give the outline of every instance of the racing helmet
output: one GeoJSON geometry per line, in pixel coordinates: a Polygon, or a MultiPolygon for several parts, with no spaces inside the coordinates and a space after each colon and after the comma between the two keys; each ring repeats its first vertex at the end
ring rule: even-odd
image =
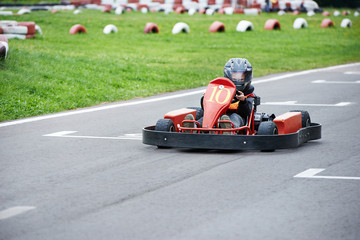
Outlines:
{"type": "Polygon", "coordinates": [[[223,70],[224,74],[224,78],[225,77],[231,80],[235,85],[237,90],[239,91],[243,91],[247,90],[250,86],[252,79],[253,74],[252,67],[250,63],[247,59],[241,58],[231,58],[225,65],[223,70]]]}

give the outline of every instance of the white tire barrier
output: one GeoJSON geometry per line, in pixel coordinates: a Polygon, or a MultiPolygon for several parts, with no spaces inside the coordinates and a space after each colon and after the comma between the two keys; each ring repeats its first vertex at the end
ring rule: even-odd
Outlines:
{"type": "Polygon", "coordinates": [[[148,8],[144,7],[143,7],[140,9],[141,13],[145,14],[148,13],[148,8]]]}
{"type": "Polygon", "coordinates": [[[125,11],[125,9],[124,8],[120,6],[121,7],[117,7],[115,10],[115,14],[117,15],[120,15],[124,13],[125,11]]]}
{"type": "Polygon", "coordinates": [[[74,11],[74,12],[72,13],[76,15],[81,13],[82,11],[78,9],[74,11]]]}
{"type": "Polygon", "coordinates": [[[236,28],[236,31],[241,32],[252,31],[254,29],[253,25],[250,21],[244,20],[243,20],[239,22],[236,28]]]}
{"type": "Polygon", "coordinates": [[[75,24],[77,25],[72,26],[69,32],[69,33],[73,35],[79,33],[87,33],[86,28],[83,26],[79,24],[75,24]]]}
{"type": "Polygon", "coordinates": [[[173,28],[172,30],[172,34],[177,34],[182,32],[184,33],[188,33],[190,32],[190,28],[189,28],[188,24],[187,24],[183,22],[178,22],[180,23],[176,23],[173,28]]]}
{"type": "Polygon", "coordinates": [[[3,36],[4,36],[8,39],[18,39],[23,40],[33,38],[36,36],[33,34],[28,35],[18,34],[3,34],[3,36]]]}
{"type": "Polygon", "coordinates": [[[2,16],[6,16],[13,15],[13,12],[11,11],[0,11],[0,15],[2,16]]]}
{"type": "Polygon", "coordinates": [[[36,32],[40,34],[41,35],[42,35],[42,31],[40,27],[41,26],[35,25],[36,32]]]}
{"type": "Polygon", "coordinates": [[[206,11],[206,15],[210,15],[208,16],[213,15],[214,15],[215,11],[214,9],[208,8],[206,11]]]}
{"type": "Polygon", "coordinates": [[[336,10],[337,11],[334,11],[333,15],[335,16],[339,16],[340,14],[340,12],[336,10]]]}
{"type": "Polygon", "coordinates": [[[247,15],[259,15],[260,13],[258,9],[254,8],[250,8],[248,9],[244,9],[244,14],[247,15]]]}
{"type": "Polygon", "coordinates": [[[105,34],[116,33],[118,32],[118,30],[116,26],[112,24],[110,24],[106,26],[105,27],[103,30],[104,35],[105,34]]]}
{"type": "Polygon", "coordinates": [[[343,28],[351,28],[352,27],[352,23],[350,19],[346,18],[344,19],[343,19],[340,26],[343,28]]]}
{"type": "Polygon", "coordinates": [[[6,37],[2,35],[0,35],[0,61],[6,59],[9,47],[8,45],[8,41],[6,37]]]}
{"type": "Polygon", "coordinates": [[[303,18],[298,18],[294,21],[293,26],[294,29],[298,29],[307,28],[308,26],[308,25],[307,21],[303,18]]]}
{"type": "Polygon", "coordinates": [[[311,10],[312,11],[308,11],[307,14],[307,16],[311,17],[315,15],[315,12],[311,10]]]}
{"type": "Polygon", "coordinates": [[[17,14],[17,15],[21,15],[31,13],[31,10],[27,8],[23,8],[19,10],[17,14]]]}
{"type": "Polygon", "coordinates": [[[279,10],[281,11],[278,11],[278,15],[281,16],[286,14],[287,13],[283,10],[279,10]]]}
{"type": "Polygon", "coordinates": [[[196,9],[192,8],[188,10],[188,15],[192,16],[193,15],[196,13],[196,9]]]}
{"type": "Polygon", "coordinates": [[[357,11],[355,11],[354,14],[355,17],[359,16],[359,12],[357,11]]]}

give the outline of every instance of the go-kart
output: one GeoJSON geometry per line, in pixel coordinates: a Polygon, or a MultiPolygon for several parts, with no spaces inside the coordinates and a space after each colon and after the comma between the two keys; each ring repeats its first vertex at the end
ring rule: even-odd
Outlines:
{"type": "Polygon", "coordinates": [[[208,149],[225,150],[259,150],[272,151],[276,149],[281,149],[298,147],[305,142],[321,138],[321,125],[317,123],[311,123],[309,112],[300,110],[294,110],[283,114],[277,117],[273,114],[270,115],[256,111],[259,104],[260,106],[260,98],[254,95],[251,114],[246,120],[245,126],[235,127],[231,121],[225,120],[220,120],[220,117],[225,114],[236,95],[236,86],[228,78],[220,77],[210,81],[203,98],[203,108],[198,107],[178,109],[165,114],[163,119],[158,120],[155,126],[148,126],[143,129],[143,143],[145,144],[158,146],[160,148],[167,148],[171,147],[182,148],[208,149]],[[184,120],[188,114],[192,114],[195,120],[184,120]],[[231,124],[231,128],[224,128],[222,123],[231,124]],[[187,127],[190,125],[194,127],[187,127]]]}

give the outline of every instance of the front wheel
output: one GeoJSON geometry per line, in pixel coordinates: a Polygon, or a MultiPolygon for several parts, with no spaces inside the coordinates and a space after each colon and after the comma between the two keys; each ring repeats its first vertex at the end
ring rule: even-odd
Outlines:
{"type": "Polygon", "coordinates": [[[263,121],[265,122],[261,122],[258,128],[257,135],[277,135],[278,133],[278,129],[276,124],[272,121],[263,121]]]}
{"type": "MultiPolygon", "coordinates": [[[[159,119],[156,124],[155,126],[155,130],[157,131],[170,132],[175,132],[175,126],[172,120],[170,119],[159,119]]],[[[156,146],[160,149],[166,149],[170,147],[160,146],[156,146]]]]}
{"type": "Polygon", "coordinates": [[[155,129],[157,131],[174,132],[175,132],[175,126],[172,120],[170,119],[159,119],[156,124],[155,129]]]}

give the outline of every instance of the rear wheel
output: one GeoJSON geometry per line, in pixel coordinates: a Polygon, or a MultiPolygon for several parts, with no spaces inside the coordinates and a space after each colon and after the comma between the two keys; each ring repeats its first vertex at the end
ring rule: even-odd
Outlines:
{"type": "Polygon", "coordinates": [[[203,109],[200,107],[188,107],[188,109],[192,109],[196,110],[196,116],[195,120],[198,120],[203,117],[203,109]]]}
{"type": "Polygon", "coordinates": [[[289,112],[301,112],[302,116],[302,128],[307,127],[311,125],[311,121],[310,116],[308,112],[303,110],[292,110],[289,112]]]}

